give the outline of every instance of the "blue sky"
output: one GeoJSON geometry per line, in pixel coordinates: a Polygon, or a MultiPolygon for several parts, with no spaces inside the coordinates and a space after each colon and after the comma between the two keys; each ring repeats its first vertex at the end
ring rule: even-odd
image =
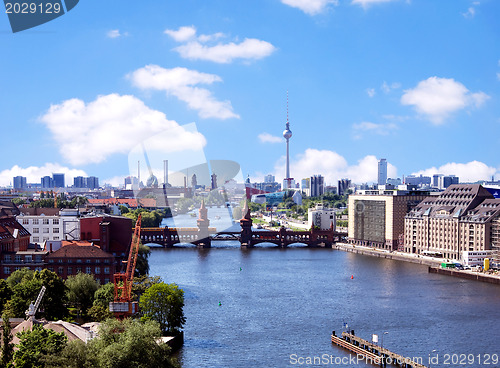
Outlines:
{"type": "Polygon", "coordinates": [[[289,103],[291,174],[296,180],[315,173],[324,175],[328,184],[335,184],[338,179],[348,177],[357,182],[376,181],[376,160],[386,157],[391,177],[420,173],[456,174],[466,181],[500,178],[499,146],[500,142],[500,22],[500,4],[493,0],[260,0],[106,1],[86,0],[62,17],[33,29],[12,34],[6,13],[0,16],[0,92],[0,118],[3,134],[3,157],[0,169],[0,185],[9,185],[15,175],[28,176],[28,182],[38,182],[41,176],[64,171],[70,181],[74,175],[97,175],[102,182],[121,183],[123,178],[136,170],[129,166],[129,153],[140,143],[155,137],[174,167],[181,167],[189,150],[198,152],[198,160],[233,160],[240,164],[242,176],[260,180],[269,172],[283,179],[285,146],[281,136],[287,117],[287,90],[289,103]]]}

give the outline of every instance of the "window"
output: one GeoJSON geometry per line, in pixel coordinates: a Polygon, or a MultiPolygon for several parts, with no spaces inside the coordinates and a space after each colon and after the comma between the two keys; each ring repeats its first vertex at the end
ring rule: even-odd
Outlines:
{"type": "Polygon", "coordinates": [[[39,242],[39,237],[33,237],[33,242],[39,242]]]}
{"type": "Polygon", "coordinates": [[[42,256],[40,255],[36,255],[35,258],[36,263],[38,263],[42,262],[42,256]]]}
{"type": "Polygon", "coordinates": [[[104,262],[105,264],[109,264],[109,262],[110,264],[109,259],[105,259],[104,262]]]}
{"type": "Polygon", "coordinates": [[[32,261],[32,255],[26,255],[25,258],[25,262],[27,263],[31,263],[32,261]]]}
{"type": "Polygon", "coordinates": [[[22,258],[21,255],[16,255],[15,258],[15,263],[20,263],[22,262],[22,258]]]}
{"type": "Polygon", "coordinates": [[[23,225],[28,225],[29,223],[29,219],[23,219],[22,222],[23,225]]]}
{"type": "Polygon", "coordinates": [[[63,259],[58,259],[58,263],[63,263],[63,259]]]}
{"type": "Polygon", "coordinates": [[[104,278],[104,283],[106,284],[110,282],[110,279],[108,278],[104,278]]]}
{"type": "Polygon", "coordinates": [[[59,219],[53,219],[53,223],[54,225],[58,225],[59,223],[59,219]]]}
{"type": "Polygon", "coordinates": [[[59,233],[59,228],[53,228],[53,233],[59,233]]]}
{"type": "Polygon", "coordinates": [[[6,262],[10,262],[11,260],[11,255],[4,255],[4,261],[6,262]]]}
{"type": "Polygon", "coordinates": [[[82,260],[81,259],[77,259],[77,263],[82,263],[82,260]]]}
{"type": "Polygon", "coordinates": [[[49,223],[49,219],[43,219],[42,222],[43,225],[48,225],[49,223]]]}
{"type": "Polygon", "coordinates": [[[90,259],[86,259],[86,263],[88,264],[92,262],[91,261],[90,259]]]}
{"type": "Polygon", "coordinates": [[[39,233],[39,228],[33,228],[33,233],[39,233]]]}
{"type": "Polygon", "coordinates": [[[100,274],[100,267],[95,267],[95,274],[100,274]]]}
{"type": "Polygon", "coordinates": [[[49,233],[49,228],[43,228],[43,233],[49,233]]]}
{"type": "Polygon", "coordinates": [[[67,275],[71,275],[72,273],[72,267],[68,267],[67,270],[67,275]]]}
{"type": "Polygon", "coordinates": [[[81,267],[77,267],[76,270],[77,273],[81,273],[81,267]]]}
{"type": "Polygon", "coordinates": [[[105,274],[109,274],[110,272],[110,267],[104,267],[104,272],[105,274]]]}
{"type": "Polygon", "coordinates": [[[97,258],[95,261],[96,264],[99,264],[100,262],[99,258],[98,260],[97,258]]]}
{"type": "Polygon", "coordinates": [[[54,272],[54,267],[49,267],[49,271],[54,272]]]}
{"type": "Polygon", "coordinates": [[[59,237],[54,237],[53,240],[59,240],[59,237]]]}
{"type": "Polygon", "coordinates": [[[10,267],[4,267],[4,274],[10,274],[11,270],[10,272],[10,267]]]}
{"type": "Polygon", "coordinates": [[[86,267],[86,272],[87,274],[91,274],[92,273],[91,268],[92,267],[86,267]]]}
{"type": "Polygon", "coordinates": [[[35,267],[35,271],[40,271],[41,273],[42,269],[41,267],[40,267],[35,267]]]}
{"type": "Polygon", "coordinates": [[[39,220],[37,219],[33,219],[33,225],[38,225],[39,224],[39,220]]]}
{"type": "Polygon", "coordinates": [[[58,273],[59,275],[63,274],[63,267],[58,267],[58,273]]]}

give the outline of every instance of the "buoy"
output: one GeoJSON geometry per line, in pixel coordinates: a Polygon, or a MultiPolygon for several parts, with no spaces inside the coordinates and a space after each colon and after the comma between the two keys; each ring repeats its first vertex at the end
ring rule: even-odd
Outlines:
{"type": "Polygon", "coordinates": [[[353,277],[355,276],[351,275],[351,279],[355,278],[353,277]]]}
{"type": "Polygon", "coordinates": [[[242,268],[240,266],[240,271],[242,271],[242,268]]]}
{"type": "Polygon", "coordinates": [[[219,300],[219,306],[223,305],[222,304],[219,300]]]}

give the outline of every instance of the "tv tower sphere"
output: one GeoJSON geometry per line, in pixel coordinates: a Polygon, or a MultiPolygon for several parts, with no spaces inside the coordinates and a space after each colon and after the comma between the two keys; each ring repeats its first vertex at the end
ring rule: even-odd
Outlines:
{"type": "Polygon", "coordinates": [[[289,124],[287,121],[286,128],[283,132],[283,137],[287,140],[291,138],[292,136],[292,132],[289,128],[289,124]]]}

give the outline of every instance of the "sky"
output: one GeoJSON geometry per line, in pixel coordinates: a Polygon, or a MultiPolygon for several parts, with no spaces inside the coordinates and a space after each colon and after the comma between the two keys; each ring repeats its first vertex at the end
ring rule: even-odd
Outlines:
{"type": "MultiPolygon", "coordinates": [[[[0,118],[3,152],[0,168],[0,186],[10,185],[14,176],[21,175],[38,184],[42,176],[63,171],[70,186],[74,176],[97,176],[102,183],[122,184],[124,176],[137,175],[137,152],[151,152],[153,172],[162,179],[162,159],[168,159],[170,172],[216,160],[231,160],[241,165],[238,180],[262,181],[265,174],[274,174],[279,182],[285,175],[285,144],[282,134],[288,118],[293,135],[290,141],[291,176],[297,180],[321,173],[329,186],[346,177],[357,183],[377,181],[377,159],[387,158],[389,178],[410,175],[455,174],[464,182],[500,179],[500,21],[500,2],[493,0],[189,0],[144,0],[136,3],[128,0],[81,0],[74,9],[49,23],[13,34],[6,13],[0,14],[0,118]]],[[[147,177],[145,158],[141,164],[141,178],[147,177]]]]}

